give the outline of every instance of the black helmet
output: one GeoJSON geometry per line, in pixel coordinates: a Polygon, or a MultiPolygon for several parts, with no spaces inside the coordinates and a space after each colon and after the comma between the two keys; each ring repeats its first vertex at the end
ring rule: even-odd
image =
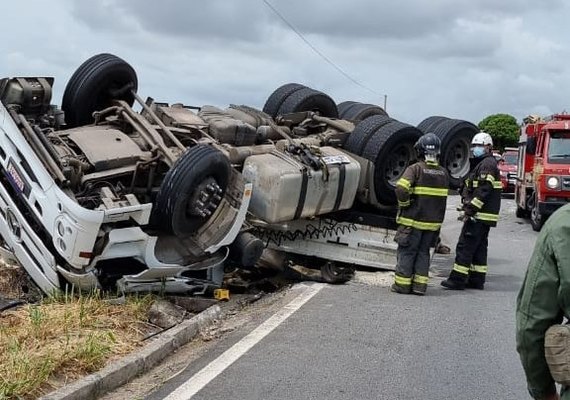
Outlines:
{"type": "Polygon", "coordinates": [[[425,157],[425,155],[429,155],[436,156],[440,154],[441,141],[438,136],[433,133],[429,132],[420,137],[414,146],[415,151],[416,150],[418,157],[425,157]]]}

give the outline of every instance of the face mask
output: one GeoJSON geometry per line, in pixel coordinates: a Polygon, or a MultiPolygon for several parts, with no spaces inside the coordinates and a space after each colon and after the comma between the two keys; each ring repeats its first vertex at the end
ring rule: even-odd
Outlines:
{"type": "Polygon", "coordinates": [[[485,148],[481,146],[475,146],[472,151],[474,156],[475,157],[477,158],[483,156],[485,153],[485,148]]]}

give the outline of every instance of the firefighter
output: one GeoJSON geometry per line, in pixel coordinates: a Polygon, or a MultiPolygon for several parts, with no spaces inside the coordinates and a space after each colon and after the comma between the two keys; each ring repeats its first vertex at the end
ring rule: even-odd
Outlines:
{"type": "Polygon", "coordinates": [[[398,201],[399,209],[397,219],[398,229],[394,239],[398,244],[395,280],[391,288],[393,292],[405,294],[413,293],[424,296],[427,288],[430,259],[429,249],[435,245],[445,213],[449,181],[447,171],[439,165],[438,159],[441,143],[439,138],[434,133],[425,133],[414,146],[419,161],[409,166],[397,182],[395,191],[398,201]]]}
{"type": "Polygon", "coordinates": [[[464,224],[456,248],[456,256],[452,271],[447,279],[441,282],[442,286],[454,290],[462,290],[466,288],[471,288],[483,290],[487,271],[487,257],[488,237],[490,228],[496,226],[499,216],[501,197],[501,187],[500,175],[496,160],[492,153],[493,142],[491,136],[484,132],[479,132],[473,138],[471,144],[473,156],[470,160],[471,166],[468,176],[461,188],[462,208],[464,224]]]}

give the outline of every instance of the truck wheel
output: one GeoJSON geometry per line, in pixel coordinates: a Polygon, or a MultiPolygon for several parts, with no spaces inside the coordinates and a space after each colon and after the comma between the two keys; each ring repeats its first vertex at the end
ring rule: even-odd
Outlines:
{"type": "Polygon", "coordinates": [[[416,158],[416,154],[413,146],[422,135],[421,131],[410,125],[395,120],[383,126],[378,129],[369,140],[362,153],[362,157],[374,162],[375,166],[374,171],[374,182],[376,198],[381,203],[387,205],[392,205],[396,204],[396,198],[394,190],[397,181],[402,175],[405,170],[416,158]]]}
{"type": "Polygon", "coordinates": [[[440,164],[447,169],[452,177],[462,180],[468,175],[470,168],[470,153],[471,141],[473,137],[480,130],[473,124],[463,120],[450,119],[439,123],[433,132],[440,138],[441,142],[440,164]]]}
{"type": "Polygon", "coordinates": [[[530,218],[532,229],[537,232],[540,231],[544,223],[544,216],[540,213],[538,205],[538,200],[536,196],[537,195],[535,195],[530,214],[530,218]]]}
{"type": "Polygon", "coordinates": [[[339,114],[339,118],[341,119],[345,119],[344,116],[345,112],[353,105],[358,103],[354,101],[345,101],[343,102],[342,102],[337,105],[337,109],[339,114]]]}
{"type": "Polygon", "coordinates": [[[341,117],[343,119],[349,120],[357,122],[365,119],[374,115],[389,116],[384,109],[376,105],[360,103],[356,103],[346,110],[341,117]]]}
{"type": "Polygon", "coordinates": [[[441,116],[432,116],[425,119],[417,126],[424,134],[426,133],[433,132],[434,129],[440,124],[448,120],[449,120],[449,118],[441,116]]]}
{"type": "Polygon", "coordinates": [[[326,283],[335,284],[340,284],[345,283],[352,279],[354,275],[354,268],[346,264],[342,263],[338,263],[331,261],[326,261],[320,268],[322,278],[326,283]]]}
{"type": "Polygon", "coordinates": [[[265,104],[262,111],[274,118],[278,115],[279,109],[287,97],[288,97],[293,93],[301,89],[306,88],[304,85],[296,83],[290,83],[282,85],[278,88],[270,95],[265,104]]]}
{"type": "Polygon", "coordinates": [[[277,114],[280,115],[306,111],[313,111],[317,112],[322,116],[332,118],[338,118],[338,112],[336,104],[329,96],[324,93],[308,88],[303,88],[294,92],[287,97],[281,105],[277,114]]]}
{"type": "Polygon", "coordinates": [[[167,233],[172,233],[181,238],[185,238],[191,235],[207,221],[210,216],[218,207],[227,188],[230,174],[230,163],[223,153],[208,145],[197,145],[190,148],[178,159],[167,173],[161,185],[160,190],[154,202],[151,218],[152,227],[167,233]]]}
{"type": "Polygon", "coordinates": [[[344,146],[347,150],[357,155],[361,155],[364,148],[371,137],[379,128],[395,120],[387,116],[378,115],[376,116],[372,116],[358,123],[353,131],[349,135],[344,146]]]}
{"type": "Polygon", "coordinates": [[[75,72],[70,79],[65,89],[62,101],[62,109],[65,113],[66,122],[69,128],[92,123],[93,121],[92,112],[112,106],[112,100],[124,100],[131,106],[134,102],[134,97],[129,89],[137,90],[138,81],[134,69],[125,61],[111,54],[102,53],[94,56],[85,61],[75,72]]]}

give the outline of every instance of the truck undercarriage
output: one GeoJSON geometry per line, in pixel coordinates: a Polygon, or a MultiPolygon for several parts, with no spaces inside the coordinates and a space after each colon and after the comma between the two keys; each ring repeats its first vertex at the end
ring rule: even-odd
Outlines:
{"type": "Polygon", "coordinates": [[[224,268],[231,265],[252,269],[266,248],[289,254],[290,259],[324,260],[322,269],[332,280],[345,281],[354,264],[385,268],[395,265],[395,246],[392,241],[395,210],[394,183],[415,158],[413,146],[424,130],[434,130],[445,142],[442,161],[456,180],[467,174],[469,140],[477,129],[466,121],[429,117],[418,129],[390,118],[380,107],[358,103],[338,107],[327,95],[298,84],[282,85],[268,99],[263,111],[235,104],[223,110],[212,106],[195,107],[144,100],[137,95],[137,77],[131,66],[116,56],[101,53],[82,64],[67,84],[60,109],[50,104],[53,78],[7,78],[0,81],[0,163],[2,183],[0,187],[0,231],[6,251],[11,252],[46,293],[71,284],[83,289],[114,288],[123,291],[158,291],[199,295],[221,285],[224,268]],[[384,216],[379,224],[370,223],[375,215],[384,216]]]}

